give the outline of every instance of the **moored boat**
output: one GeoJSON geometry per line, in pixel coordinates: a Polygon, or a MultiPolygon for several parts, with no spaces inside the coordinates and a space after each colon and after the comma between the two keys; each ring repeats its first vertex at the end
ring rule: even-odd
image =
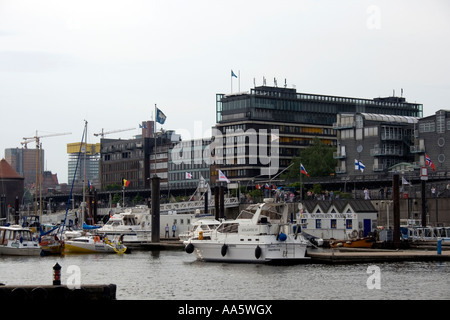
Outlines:
{"type": "Polygon", "coordinates": [[[128,248],[119,241],[115,242],[109,241],[106,237],[102,238],[99,236],[86,235],[88,236],[83,236],[74,238],[70,240],[65,241],[64,246],[64,252],[67,253],[125,253],[128,248]]]}
{"type": "Polygon", "coordinates": [[[13,225],[9,226],[0,226],[0,255],[8,255],[31,256],[36,256],[41,254],[41,248],[37,239],[33,235],[33,234],[29,228],[18,226],[20,225],[13,225]]]}
{"type": "Polygon", "coordinates": [[[283,203],[273,203],[272,199],[265,199],[263,203],[251,205],[242,211],[236,219],[223,221],[216,229],[212,231],[210,239],[200,239],[200,237],[193,237],[184,241],[186,253],[196,253],[198,259],[205,261],[240,262],[259,263],[276,263],[297,262],[307,259],[306,255],[307,241],[300,233],[291,233],[292,227],[288,221],[288,206],[283,203]]]}

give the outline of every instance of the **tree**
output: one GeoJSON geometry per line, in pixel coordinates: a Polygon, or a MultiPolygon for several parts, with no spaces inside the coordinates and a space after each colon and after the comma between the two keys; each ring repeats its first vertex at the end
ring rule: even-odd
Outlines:
{"type": "Polygon", "coordinates": [[[335,168],[337,164],[337,160],[333,158],[333,152],[335,148],[322,143],[319,138],[315,137],[312,142],[311,146],[301,151],[300,157],[295,157],[292,159],[291,166],[281,177],[286,180],[300,180],[300,164],[302,164],[307,171],[310,177],[315,177],[328,176],[335,172],[335,168]]]}

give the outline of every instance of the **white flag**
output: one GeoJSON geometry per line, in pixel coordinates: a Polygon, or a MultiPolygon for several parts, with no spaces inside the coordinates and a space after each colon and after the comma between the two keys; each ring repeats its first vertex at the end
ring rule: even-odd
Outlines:
{"type": "Polygon", "coordinates": [[[226,181],[228,183],[230,182],[228,178],[225,176],[221,170],[217,170],[219,171],[219,181],[226,181]]]}
{"type": "Polygon", "coordinates": [[[405,185],[411,185],[410,182],[408,182],[403,176],[402,179],[402,184],[405,185]]]}

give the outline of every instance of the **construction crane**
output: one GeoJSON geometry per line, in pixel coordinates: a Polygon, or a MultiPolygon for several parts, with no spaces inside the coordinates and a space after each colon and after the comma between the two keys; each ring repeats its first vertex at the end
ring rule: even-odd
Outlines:
{"type": "Polygon", "coordinates": [[[72,134],[70,132],[64,133],[58,133],[45,135],[39,136],[37,131],[36,130],[36,135],[33,137],[23,137],[24,141],[20,143],[23,145],[24,145],[25,149],[27,149],[27,144],[31,142],[36,142],[36,148],[39,148],[40,144],[40,140],[41,138],[57,136],[66,135],[72,134]]]}
{"type": "Polygon", "coordinates": [[[133,130],[136,128],[131,128],[115,130],[111,131],[104,132],[104,130],[102,127],[102,131],[99,133],[94,133],[94,136],[101,136],[101,138],[104,138],[105,135],[113,133],[121,132],[126,131],[133,130]]]}
{"type": "Polygon", "coordinates": [[[40,202],[40,221],[41,223],[42,211],[42,196],[41,179],[38,179],[40,173],[39,171],[40,151],[42,147],[40,140],[42,138],[57,136],[66,135],[72,134],[70,132],[64,133],[57,133],[39,136],[37,131],[36,130],[36,135],[33,137],[26,137],[22,138],[25,140],[20,144],[24,145],[25,149],[27,149],[27,144],[31,142],[36,142],[36,177],[35,194],[35,198],[34,211],[36,216],[37,214],[37,193],[38,195],[37,189],[39,186],[40,202]]]}

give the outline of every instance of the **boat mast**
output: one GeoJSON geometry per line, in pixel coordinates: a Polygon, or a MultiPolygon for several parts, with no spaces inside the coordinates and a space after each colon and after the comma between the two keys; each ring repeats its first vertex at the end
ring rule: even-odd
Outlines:
{"type": "Polygon", "coordinates": [[[88,122],[85,119],[84,137],[84,142],[82,141],[83,164],[83,187],[82,185],[83,191],[83,198],[81,212],[81,223],[81,229],[83,229],[84,219],[85,219],[86,207],[86,191],[85,193],[86,187],[86,165],[87,139],[87,126],[88,122]]]}

